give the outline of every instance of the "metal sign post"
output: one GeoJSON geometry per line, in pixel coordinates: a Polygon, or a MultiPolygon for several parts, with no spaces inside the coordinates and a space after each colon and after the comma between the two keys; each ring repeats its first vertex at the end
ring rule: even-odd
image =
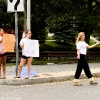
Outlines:
{"type": "Polygon", "coordinates": [[[16,40],[16,70],[15,68],[16,75],[17,77],[18,65],[19,59],[19,55],[18,42],[18,19],[17,12],[24,12],[24,0],[7,0],[7,12],[15,12],[15,26],[16,40]]]}
{"type": "Polygon", "coordinates": [[[31,17],[31,0],[27,0],[27,29],[31,30],[31,22],[30,17],[31,19],[30,15],[31,17]]]}
{"type": "Polygon", "coordinates": [[[17,10],[15,13],[15,26],[16,38],[16,70],[15,68],[16,75],[17,77],[18,69],[18,65],[19,59],[19,55],[18,42],[18,21],[17,10]]]}

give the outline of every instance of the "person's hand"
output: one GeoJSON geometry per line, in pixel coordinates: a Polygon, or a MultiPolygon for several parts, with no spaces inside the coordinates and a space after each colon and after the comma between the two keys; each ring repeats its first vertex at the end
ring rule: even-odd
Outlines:
{"type": "Polygon", "coordinates": [[[80,56],[75,57],[78,59],[80,59],[80,56]]]}
{"type": "Polygon", "coordinates": [[[100,41],[99,41],[95,44],[100,44],[100,41]]]}
{"type": "Polygon", "coordinates": [[[24,48],[24,44],[23,42],[20,46],[22,49],[24,48]]]}

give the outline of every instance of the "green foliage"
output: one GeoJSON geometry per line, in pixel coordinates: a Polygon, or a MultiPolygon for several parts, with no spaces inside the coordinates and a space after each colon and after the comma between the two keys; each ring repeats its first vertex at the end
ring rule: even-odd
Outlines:
{"type": "MultiPolygon", "coordinates": [[[[4,29],[5,30],[11,32],[12,29],[15,29],[15,13],[8,13],[7,10],[7,0],[0,0],[0,27],[3,27],[4,29]]],[[[23,13],[18,13],[18,22],[19,30],[23,30],[23,13]]]]}
{"type": "Polygon", "coordinates": [[[62,45],[64,44],[60,44],[53,41],[48,41],[44,44],[41,44],[40,47],[40,51],[75,51],[76,49],[76,47],[74,43],[69,43],[62,45]]]}
{"type": "Polygon", "coordinates": [[[54,40],[54,36],[48,36],[47,35],[46,40],[54,40]]]}
{"type": "Polygon", "coordinates": [[[46,22],[45,21],[48,15],[47,9],[48,9],[46,4],[46,0],[41,0],[43,1],[37,0],[32,0],[31,3],[32,1],[31,6],[31,10],[32,8],[31,13],[32,13],[31,20],[32,18],[31,22],[32,26],[31,26],[33,34],[32,38],[37,39],[38,39],[40,43],[44,43],[47,35],[47,33],[45,29],[46,29],[46,22]]]}
{"type": "Polygon", "coordinates": [[[100,28],[100,26],[98,27],[100,20],[100,16],[99,18],[100,14],[100,1],[98,0],[71,0],[75,6],[74,8],[76,9],[72,12],[76,15],[75,16],[77,21],[78,28],[79,26],[79,31],[84,31],[86,36],[86,42],[89,43],[90,35],[91,34],[95,31],[93,30],[99,30],[100,28]]]}
{"type": "Polygon", "coordinates": [[[60,44],[59,44],[54,41],[45,41],[45,44],[47,44],[51,46],[60,46],[60,44]]]}
{"type": "MultiPolygon", "coordinates": [[[[94,30],[96,31],[96,30],[100,30],[100,1],[98,0],[93,1],[95,0],[90,1],[92,0],[56,0],[58,1],[54,0],[51,0],[51,4],[50,5],[51,9],[50,10],[52,15],[46,19],[47,23],[47,24],[50,29],[51,32],[55,32],[58,35],[56,35],[57,37],[60,33],[61,35],[57,38],[60,40],[62,34],[67,37],[68,39],[67,34],[67,32],[64,35],[63,31],[67,31],[72,30],[72,29],[75,31],[72,31],[68,34],[75,33],[75,35],[77,31],[84,31],[86,35],[86,42],[89,42],[90,36],[90,34],[94,32],[94,30]],[[70,29],[68,29],[69,27],[67,26],[72,24],[72,23],[76,25],[78,27],[76,28],[70,27],[70,29]],[[72,19],[74,16],[74,20],[72,19]]],[[[65,41],[64,37],[62,35],[63,40],[65,41]]],[[[73,34],[72,37],[74,37],[73,34]]],[[[98,32],[100,31],[97,31],[98,32]]],[[[70,41],[70,38],[69,39],[70,41]]]]}
{"type": "Polygon", "coordinates": [[[51,1],[49,6],[51,13],[52,11],[51,16],[48,17],[46,21],[49,29],[51,31],[49,32],[55,33],[54,38],[56,40],[59,42],[75,42],[75,38],[77,33],[77,28],[72,26],[75,24],[75,20],[73,20],[73,14],[71,10],[74,9],[70,7],[72,7],[72,2],[69,1],[71,0],[56,0],[58,1],[54,0],[51,0],[51,1]]]}
{"type": "MultiPolygon", "coordinates": [[[[32,39],[37,39],[41,42],[39,43],[45,43],[45,40],[47,36],[47,32],[46,28],[49,29],[50,32],[55,33],[55,37],[54,37],[58,42],[60,41],[64,41],[64,43],[66,42],[75,41],[75,36],[77,35],[78,31],[84,31],[86,34],[86,41],[89,42],[90,36],[90,34],[95,33],[100,33],[100,0],[48,0],[48,3],[47,0],[31,0],[31,25],[33,36],[32,34],[32,39]]],[[[7,5],[6,0],[0,0],[0,27],[2,27],[3,25],[4,28],[15,29],[15,14],[13,13],[8,13],[7,10],[7,5]]],[[[24,18],[24,13],[18,13],[18,18],[19,30],[23,30],[24,18]]]]}

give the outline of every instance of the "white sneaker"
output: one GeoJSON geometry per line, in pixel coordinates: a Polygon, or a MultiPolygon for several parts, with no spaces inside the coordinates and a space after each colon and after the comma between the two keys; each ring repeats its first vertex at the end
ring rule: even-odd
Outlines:
{"type": "Polygon", "coordinates": [[[95,81],[90,81],[89,85],[90,84],[91,85],[95,85],[99,83],[95,81]]]}
{"type": "Polygon", "coordinates": [[[78,82],[76,82],[75,81],[74,86],[82,86],[82,84],[78,82]]]}

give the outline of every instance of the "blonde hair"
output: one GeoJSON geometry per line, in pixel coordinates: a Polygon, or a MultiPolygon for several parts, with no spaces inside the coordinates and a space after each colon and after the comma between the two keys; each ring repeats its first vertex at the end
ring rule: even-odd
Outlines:
{"type": "Polygon", "coordinates": [[[80,32],[78,35],[77,39],[76,40],[76,45],[80,40],[82,38],[80,38],[84,33],[85,32],[80,32]]]}

